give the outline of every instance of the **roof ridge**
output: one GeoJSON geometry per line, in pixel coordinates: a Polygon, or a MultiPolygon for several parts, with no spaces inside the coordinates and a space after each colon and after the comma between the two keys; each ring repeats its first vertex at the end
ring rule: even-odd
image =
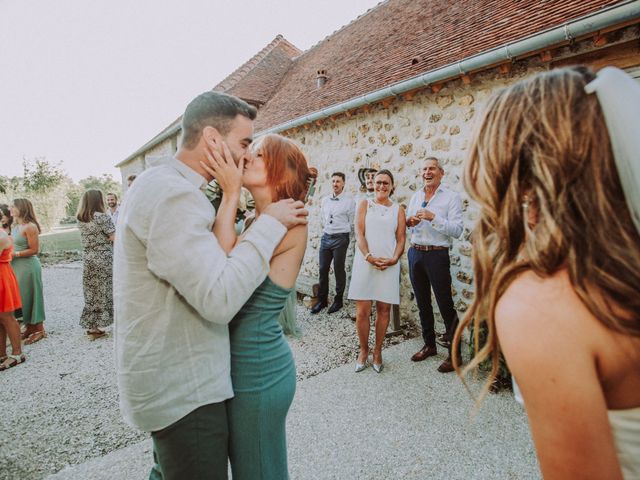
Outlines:
{"type": "Polygon", "coordinates": [[[282,34],[278,34],[272,41],[256,54],[213,87],[212,90],[223,91],[229,90],[239,83],[245,76],[277,47],[281,45],[286,47],[301,55],[302,51],[286,39],[282,34]]]}

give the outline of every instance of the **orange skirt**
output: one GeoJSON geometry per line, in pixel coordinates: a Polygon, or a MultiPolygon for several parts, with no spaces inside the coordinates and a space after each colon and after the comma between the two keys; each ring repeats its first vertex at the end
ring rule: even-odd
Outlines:
{"type": "Polygon", "coordinates": [[[10,264],[2,262],[0,265],[0,313],[12,312],[22,307],[20,295],[16,278],[10,264]]]}

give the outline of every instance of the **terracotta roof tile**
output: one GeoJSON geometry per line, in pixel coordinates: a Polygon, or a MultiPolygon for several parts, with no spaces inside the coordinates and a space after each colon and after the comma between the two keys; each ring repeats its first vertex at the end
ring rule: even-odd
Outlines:
{"type": "Polygon", "coordinates": [[[258,131],[300,116],[384,87],[482,52],[520,39],[620,2],[615,0],[542,0],[534,2],[511,0],[387,0],[317,44],[297,58],[272,96],[259,111],[256,126],[258,131]],[[316,70],[326,68],[328,80],[320,90],[316,89],[316,70]]]}
{"type": "Polygon", "coordinates": [[[212,89],[231,94],[257,105],[263,105],[272,95],[285,74],[292,64],[294,58],[298,56],[303,52],[286,40],[282,35],[278,35],[271,43],[212,89]]]}
{"type": "MultiPolygon", "coordinates": [[[[256,123],[256,132],[301,116],[376,90],[461,60],[465,58],[512,42],[624,1],[611,0],[386,0],[324,39],[303,53],[280,35],[257,54],[213,88],[236,95],[260,107],[256,123]],[[328,80],[320,90],[316,89],[316,71],[326,69],[328,80]]],[[[174,133],[179,127],[180,117],[145,145],[118,165],[122,165],[174,133]]]]}

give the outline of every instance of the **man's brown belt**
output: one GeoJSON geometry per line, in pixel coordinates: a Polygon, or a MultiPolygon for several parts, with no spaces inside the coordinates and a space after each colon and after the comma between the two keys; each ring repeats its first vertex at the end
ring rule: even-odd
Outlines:
{"type": "Polygon", "coordinates": [[[449,248],[450,247],[443,246],[423,245],[413,244],[412,242],[411,246],[415,249],[421,251],[443,250],[448,250],[449,248]]]}

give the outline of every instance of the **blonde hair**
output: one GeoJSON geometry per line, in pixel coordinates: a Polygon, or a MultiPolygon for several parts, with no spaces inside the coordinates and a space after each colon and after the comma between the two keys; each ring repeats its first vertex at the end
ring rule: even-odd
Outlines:
{"type": "MultiPolygon", "coordinates": [[[[497,302],[517,275],[529,269],[542,277],[547,277],[566,267],[573,288],[585,306],[606,327],[630,336],[640,337],[640,237],[634,227],[620,183],[603,114],[596,96],[584,93],[585,86],[595,75],[583,66],[555,70],[535,75],[497,93],[489,102],[475,135],[465,173],[465,188],[479,205],[481,213],[474,235],[475,300],[461,323],[463,327],[473,324],[476,355],[464,371],[468,372],[490,357],[492,368],[486,388],[497,377],[500,349],[495,326],[495,310],[497,302]],[[537,213],[536,225],[529,225],[524,201],[537,213]],[[480,345],[479,333],[486,324],[487,341],[480,345]]],[[[460,327],[453,342],[460,342],[460,327]]]]}

